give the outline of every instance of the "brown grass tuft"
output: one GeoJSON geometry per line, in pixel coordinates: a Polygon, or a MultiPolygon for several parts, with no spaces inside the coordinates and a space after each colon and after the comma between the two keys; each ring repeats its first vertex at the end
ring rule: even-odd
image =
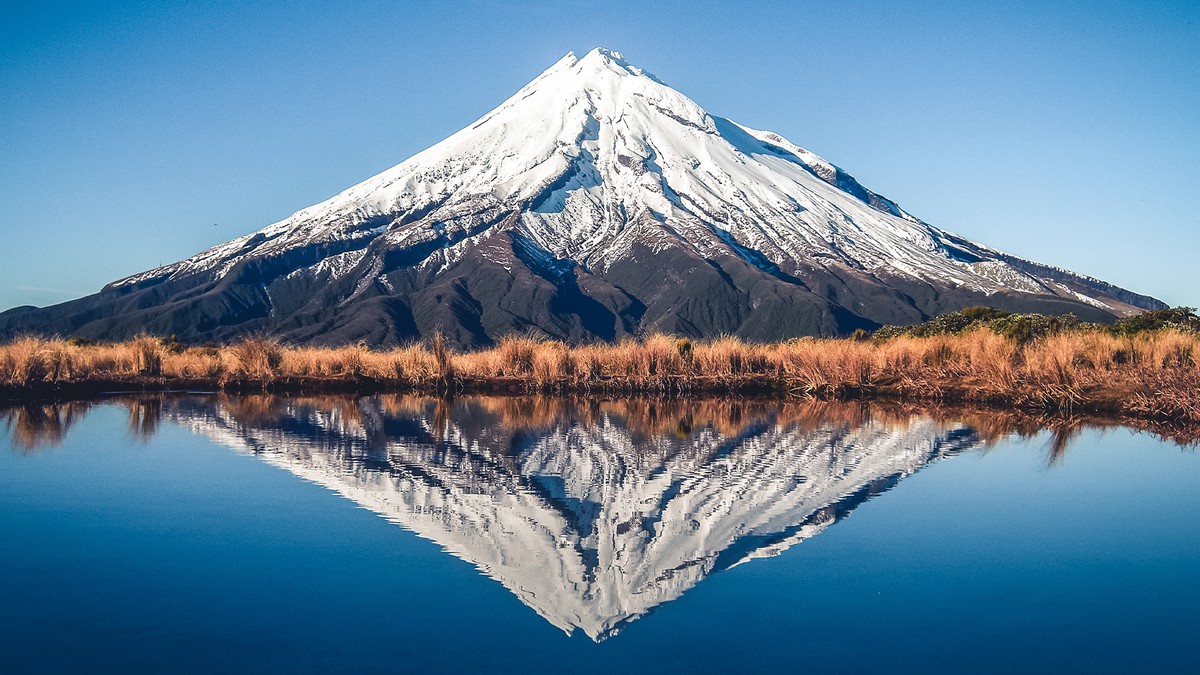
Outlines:
{"type": "Polygon", "coordinates": [[[284,351],[278,343],[270,339],[253,336],[232,345],[226,351],[233,365],[229,372],[244,378],[266,383],[275,379],[284,360],[284,351]]]}

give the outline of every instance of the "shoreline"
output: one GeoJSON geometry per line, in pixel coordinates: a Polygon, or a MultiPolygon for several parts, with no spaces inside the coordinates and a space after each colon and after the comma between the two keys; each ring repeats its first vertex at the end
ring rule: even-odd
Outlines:
{"type": "Polygon", "coordinates": [[[359,396],[382,394],[410,394],[448,398],[477,395],[522,396],[596,396],[604,398],[710,398],[733,397],[776,401],[815,400],[845,403],[850,402],[963,406],[983,410],[1010,411],[1067,418],[1077,415],[1099,415],[1116,421],[1133,419],[1193,424],[1200,428],[1200,418],[1151,408],[1129,408],[1130,395],[1105,386],[1090,390],[1064,389],[1036,392],[1023,389],[1004,391],[980,383],[944,382],[938,389],[910,384],[878,382],[865,385],[814,386],[810,381],[747,377],[730,380],[685,375],[659,379],[654,387],[632,386],[627,382],[596,380],[581,384],[559,383],[539,385],[531,379],[514,376],[486,379],[459,378],[448,382],[407,382],[366,377],[281,377],[269,379],[237,379],[134,376],[50,382],[24,387],[0,386],[0,406],[99,398],[122,395],[151,394],[255,395],[265,394],[301,396],[339,394],[359,396]]]}

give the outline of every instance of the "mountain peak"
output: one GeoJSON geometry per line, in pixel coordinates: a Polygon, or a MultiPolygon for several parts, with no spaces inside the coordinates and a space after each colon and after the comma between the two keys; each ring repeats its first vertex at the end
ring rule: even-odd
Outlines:
{"type": "Polygon", "coordinates": [[[585,58],[595,56],[601,57],[620,62],[624,62],[624,58],[620,52],[603,47],[597,46],[588,52],[585,58]]]}
{"type": "Polygon", "coordinates": [[[602,47],[595,47],[584,56],[581,62],[601,61],[605,61],[613,63],[622,67],[627,68],[631,66],[623,57],[622,53],[602,47]]]}
{"type": "Polygon", "coordinates": [[[624,58],[620,52],[602,47],[596,47],[590,51],[582,58],[578,60],[575,72],[580,75],[584,75],[601,73],[610,75],[625,76],[646,77],[662,84],[658,80],[643,69],[632,64],[624,58]]]}

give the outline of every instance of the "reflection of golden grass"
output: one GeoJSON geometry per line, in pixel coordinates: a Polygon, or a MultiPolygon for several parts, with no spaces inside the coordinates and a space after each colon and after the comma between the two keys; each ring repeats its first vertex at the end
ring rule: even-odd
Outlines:
{"type": "Polygon", "coordinates": [[[146,442],[156,434],[162,415],[162,398],[158,397],[133,399],[128,402],[129,412],[129,431],[131,436],[146,442]]]}
{"type": "Polygon", "coordinates": [[[0,409],[0,418],[4,420],[11,433],[13,446],[26,451],[60,445],[73,425],[85,416],[90,407],[89,402],[75,401],[76,402],[41,404],[29,404],[7,409],[0,409]]]}
{"type": "Polygon", "coordinates": [[[178,386],[274,387],[281,386],[362,385],[418,389],[539,392],[682,393],[759,390],[840,397],[881,393],[920,400],[973,401],[1070,412],[1088,408],[1142,417],[1200,422],[1200,337],[1167,330],[1123,339],[1098,331],[1066,332],[1024,344],[982,330],[966,334],[870,341],[799,339],[777,344],[749,344],[733,338],[697,342],[660,335],[615,343],[574,346],[522,337],[506,337],[493,349],[453,355],[438,335],[429,346],[414,345],[378,352],[359,345],[331,348],[293,348],[259,337],[225,347],[179,349],[145,336],[126,343],[81,346],[58,340],[22,338],[0,347],[0,385],[16,393],[47,386],[92,382],[121,382],[149,387],[178,386]]]}
{"type": "Polygon", "coordinates": [[[221,407],[240,424],[249,427],[257,427],[266,426],[282,418],[287,411],[284,406],[288,399],[268,394],[249,394],[251,395],[221,396],[221,407]]]}
{"type": "MultiPolygon", "coordinates": [[[[428,418],[439,435],[449,423],[482,414],[487,423],[508,432],[542,432],[568,425],[594,426],[608,421],[641,437],[686,436],[707,428],[728,438],[742,434],[749,426],[767,424],[810,430],[840,425],[853,430],[869,423],[893,430],[906,430],[916,420],[937,420],[944,429],[962,425],[972,429],[986,446],[1012,436],[1027,438],[1049,430],[1051,463],[1065,451],[1069,441],[1085,428],[1113,428],[1121,426],[1150,431],[1182,445],[1193,445],[1200,441],[1200,426],[1090,415],[1032,414],[1014,409],[1002,410],[941,403],[885,401],[836,401],[808,398],[776,400],[757,398],[649,396],[617,397],[566,395],[539,396],[477,395],[448,399],[408,393],[378,396],[384,414],[395,417],[428,418]]],[[[359,398],[327,396],[289,399],[302,406],[313,400],[326,409],[339,405],[358,405],[359,398]]]]}
{"type": "MultiPolygon", "coordinates": [[[[1061,461],[1073,439],[1084,429],[1126,427],[1148,431],[1183,446],[1200,444],[1200,425],[1091,415],[1032,414],[1018,410],[982,409],[936,402],[868,401],[833,401],[809,398],[783,400],[720,398],[565,396],[508,396],[482,395],[443,399],[407,392],[369,398],[341,395],[287,397],[270,394],[220,396],[218,407],[243,429],[273,428],[291,418],[303,418],[317,411],[333,425],[361,430],[367,417],[382,413],[385,417],[424,420],[435,438],[445,439],[452,426],[464,425],[516,434],[539,434],[561,428],[613,424],[633,435],[640,449],[652,454],[665,446],[648,440],[667,437],[684,438],[710,431],[726,438],[736,438],[755,426],[770,425],[805,431],[840,427],[851,430],[870,424],[902,432],[918,421],[935,420],[942,429],[968,427],[985,447],[1012,436],[1027,438],[1049,431],[1046,461],[1051,467],[1061,461]]],[[[94,405],[86,400],[0,408],[0,419],[10,431],[13,447],[28,451],[61,444],[69,431],[94,405]]],[[[169,397],[140,395],[106,400],[128,407],[130,436],[145,441],[156,433],[169,397]]]]}

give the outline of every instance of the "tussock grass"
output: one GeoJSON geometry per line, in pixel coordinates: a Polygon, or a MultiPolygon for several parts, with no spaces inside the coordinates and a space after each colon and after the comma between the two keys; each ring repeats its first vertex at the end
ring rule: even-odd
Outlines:
{"type": "Polygon", "coordinates": [[[0,347],[0,387],[11,397],[83,383],[123,383],[132,388],[207,386],[244,389],[311,388],[333,385],[349,388],[443,391],[674,393],[751,391],[838,398],[880,395],[923,401],[971,401],[1064,412],[1088,409],[1144,417],[1200,422],[1200,336],[1170,328],[1131,335],[1084,329],[1062,331],[1027,340],[981,329],[956,334],[837,340],[804,338],[776,344],[752,344],[728,337],[699,342],[660,334],[616,343],[575,346],[523,337],[505,337],[492,349],[455,354],[439,334],[426,343],[375,351],[359,345],[328,348],[290,347],[261,336],[222,347],[184,348],[148,336],[118,344],[78,344],[58,339],[21,338],[0,347]]]}

